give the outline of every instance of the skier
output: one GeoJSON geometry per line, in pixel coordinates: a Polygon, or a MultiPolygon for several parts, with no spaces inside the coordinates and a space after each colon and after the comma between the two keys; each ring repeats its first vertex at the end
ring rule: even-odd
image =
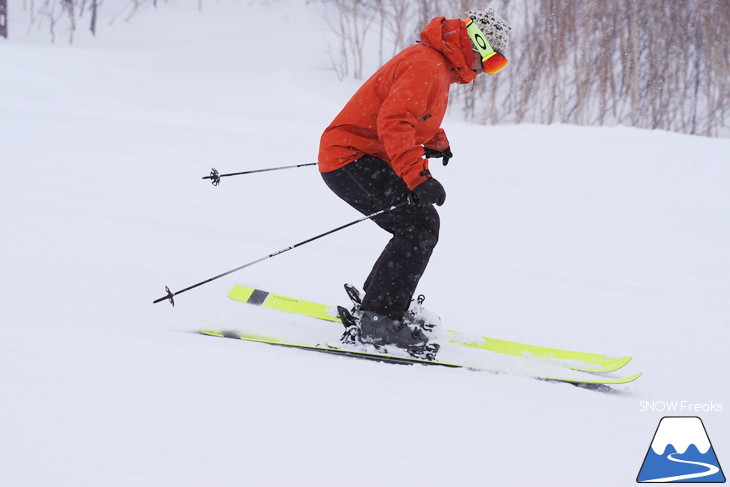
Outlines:
{"type": "Polygon", "coordinates": [[[361,342],[382,345],[392,344],[405,349],[425,345],[428,339],[407,313],[413,295],[439,237],[440,220],[434,205],[442,206],[446,198],[445,188],[430,174],[427,158],[442,158],[444,167],[452,157],[449,141],[440,126],[447,107],[449,86],[454,83],[469,84],[483,71],[493,75],[508,63],[504,55],[511,27],[496,12],[498,0],[484,10],[468,10],[466,20],[438,17],[431,20],[420,35],[420,42],[403,50],[374,73],[355,94],[322,134],[318,159],[320,173],[328,187],[338,196],[361,213],[369,214],[405,201],[412,203],[372,218],[377,224],[393,236],[375,263],[364,284],[365,293],[358,317],[361,342]]]}

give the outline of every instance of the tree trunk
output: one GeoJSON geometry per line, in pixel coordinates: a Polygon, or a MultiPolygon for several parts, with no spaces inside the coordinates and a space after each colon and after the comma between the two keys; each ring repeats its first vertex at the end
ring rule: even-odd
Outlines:
{"type": "Polygon", "coordinates": [[[8,17],[7,0],[0,0],[0,37],[8,38],[8,17]]]}

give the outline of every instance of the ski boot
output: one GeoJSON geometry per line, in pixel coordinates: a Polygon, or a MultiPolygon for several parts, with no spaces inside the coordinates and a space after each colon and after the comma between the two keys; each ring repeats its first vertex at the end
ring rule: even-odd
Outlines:
{"type": "MultiPolygon", "coordinates": [[[[417,326],[430,336],[435,335],[439,335],[439,331],[444,329],[439,316],[423,307],[423,303],[426,297],[422,294],[412,300],[409,308],[404,316],[404,321],[410,325],[417,326]]],[[[354,285],[346,284],[344,286],[347,293],[353,304],[353,307],[350,312],[355,318],[359,318],[361,314],[361,310],[362,298],[361,293],[354,285]]]]}
{"type": "Polygon", "coordinates": [[[428,343],[428,338],[420,329],[409,326],[405,321],[394,320],[388,317],[369,311],[361,311],[359,318],[354,317],[345,307],[338,306],[338,312],[345,327],[345,331],[341,339],[344,344],[354,344],[359,343],[372,345],[379,351],[388,352],[383,347],[392,345],[406,351],[413,357],[425,360],[434,360],[440,346],[434,343],[428,343]]]}
{"type": "Polygon", "coordinates": [[[405,321],[410,324],[418,327],[427,335],[430,340],[437,339],[441,339],[447,335],[439,316],[423,307],[423,303],[426,297],[422,294],[412,300],[410,306],[405,315],[405,321]]]}

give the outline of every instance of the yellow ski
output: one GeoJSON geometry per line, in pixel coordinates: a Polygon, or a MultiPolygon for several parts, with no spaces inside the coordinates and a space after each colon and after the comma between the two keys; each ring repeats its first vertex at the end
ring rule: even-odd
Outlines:
{"type": "MultiPolygon", "coordinates": [[[[526,344],[493,338],[465,334],[457,331],[449,330],[450,336],[450,342],[464,346],[517,357],[532,357],[569,368],[587,372],[610,372],[620,369],[631,361],[631,356],[612,357],[596,353],[574,351],[526,344]]],[[[272,293],[258,289],[242,286],[234,286],[228,296],[237,301],[258,306],[334,322],[341,323],[335,307],[272,293]]]]}

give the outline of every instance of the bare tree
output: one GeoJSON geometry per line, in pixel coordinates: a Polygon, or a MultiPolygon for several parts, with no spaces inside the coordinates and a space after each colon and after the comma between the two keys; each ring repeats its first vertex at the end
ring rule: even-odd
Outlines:
{"type": "Polygon", "coordinates": [[[8,38],[8,30],[7,26],[8,18],[7,11],[8,13],[7,6],[7,0],[0,0],[0,37],[8,38]]]}
{"type": "Polygon", "coordinates": [[[331,30],[337,37],[337,45],[334,49],[330,47],[330,56],[332,67],[341,79],[351,73],[355,79],[363,78],[365,40],[378,14],[378,6],[375,1],[359,0],[332,0],[325,10],[325,18],[331,30]]]}
{"type": "MultiPolygon", "coordinates": [[[[453,87],[451,113],[461,109],[465,118],[480,123],[559,123],[611,125],[619,124],[717,136],[730,125],[730,57],[727,40],[730,36],[730,2],[726,0],[684,0],[680,2],[661,0],[614,0],[610,2],[588,2],[584,0],[501,0],[500,14],[512,23],[513,29],[507,56],[510,60],[509,68],[495,76],[479,77],[470,89],[453,87]]],[[[365,66],[365,59],[378,59],[381,64],[397,52],[416,41],[422,28],[434,17],[463,18],[467,9],[482,7],[473,0],[306,0],[320,2],[335,42],[329,49],[331,66],[340,78],[350,76],[359,79],[376,66],[365,66]],[[377,49],[377,57],[367,55],[377,49]]],[[[88,14],[90,31],[96,33],[102,0],[23,0],[23,6],[29,13],[32,26],[48,28],[53,42],[60,34],[73,42],[79,19],[88,14]]],[[[110,24],[119,18],[128,20],[146,8],[157,6],[158,0],[116,0],[110,24]]],[[[201,10],[204,0],[197,0],[201,10]]],[[[266,2],[270,0],[237,0],[266,2]]]]}
{"type": "Polygon", "coordinates": [[[730,2],[719,0],[688,0],[684,2],[617,0],[613,2],[586,2],[578,0],[537,0],[520,4],[504,1],[500,13],[514,25],[508,56],[512,62],[508,69],[496,76],[478,81],[475,92],[451,91],[461,103],[468,119],[489,123],[510,122],[596,124],[625,124],[638,127],[672,130],[688,133],[716,136],[728,125],[728,51],[726,39],[730,33],[730,2]]]}
{"type": "Polygon", "coordinates": [[[75,7],[74,0],[62,0],[63,10],[67,13],[69,22],[69,43],[73,43],[73,36],[76,29],[76,24],[75,7]]]}

